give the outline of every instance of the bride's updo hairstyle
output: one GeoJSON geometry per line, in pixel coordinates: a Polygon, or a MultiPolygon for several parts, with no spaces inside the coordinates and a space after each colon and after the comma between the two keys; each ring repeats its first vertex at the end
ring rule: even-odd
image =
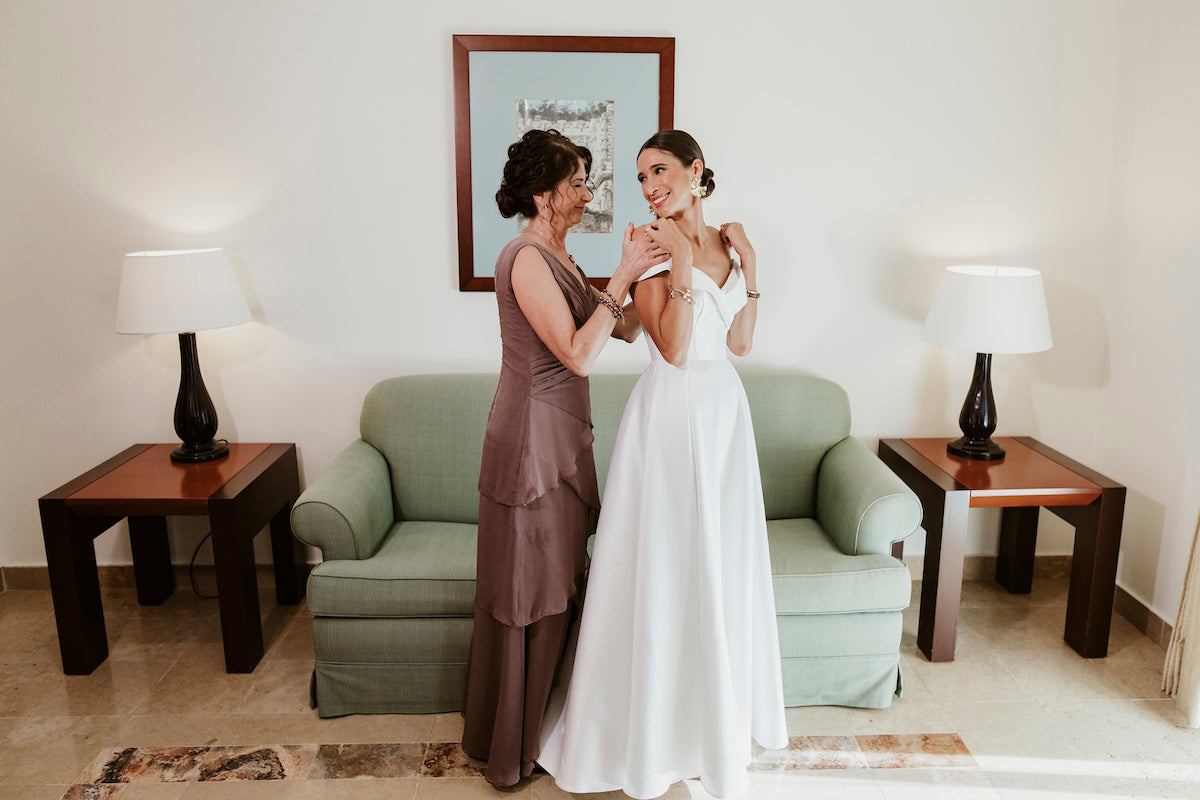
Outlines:
{"type": "Polygon", "coordinates": [[[562,181],[574,174],[582,158],[585,174],[590,174],[592,159],[590,150],[574,143],[558,131],[533,129],[526,132],[520,140],[510,145],[507,151],[508,159],[503,169],[502,182],[495,196],[501,215],[507,219],[519,214],[531,219],[537,216],[537,208],[533,196],[554,189],[562,181]]]}
{"type": "Polygon", "coordinates": [[[664,130],[656,133],[642,145],[638,154],[647,149],[655,149],[670,153],[676,157],[685,167],[689,167],[697,158],[705,165],[700,179],[700,185],[706,189],[705,197],[712,195],[715,190],[714,172],[708,168],[700,147],[694,138],[686,132],[681,130],[664,130]]]}

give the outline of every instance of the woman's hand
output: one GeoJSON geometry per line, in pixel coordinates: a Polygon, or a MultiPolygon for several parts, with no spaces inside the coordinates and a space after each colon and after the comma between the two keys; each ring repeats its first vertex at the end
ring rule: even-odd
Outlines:
{"type": "Polygon", "coordinates": [[[614,273],[613,279],[624,290],[633,282],[639,279],[643,273],[651,267],[664,261],[669,257],[668,253],[645,234],[643,228],[635,228],[631,222],[627,227],[622,243],[621,261],[614,273]]]}

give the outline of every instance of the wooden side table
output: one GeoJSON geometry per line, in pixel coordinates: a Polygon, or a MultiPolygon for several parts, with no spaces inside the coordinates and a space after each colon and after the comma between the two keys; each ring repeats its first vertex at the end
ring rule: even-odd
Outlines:
{"type": "Polygon", "coordinates": [[[93,539],[128,516],[138,600],[143,605],[160,605],[175,589],[165,515],[208,515],[210,521],[222,633],[227,672],[252,672],[264,650],[252,539],[266,526],[270,526],[277,601],[282,604],[298,604],[304,595],[302,552],[290,528],[290,509],[300,492],[295,444],[231,444],[229,457],[201,464],[180,464],[169,460],[174,444],[137,444],[40,499],[39,504],[64,673],[89,674],[109,655],[93,539]]]}
{"type": "Polygon", "coordinates": [[[1029,437],[996,437],[1008,453],[1003,461],[973,461],[950,455],[945,449],[950,438],[882,439],[877,454],[920,498],[924,511],[923,526],[927,532],[917,642],[931,662],[951,661],[954,657],[962,578],[968,508],[975,507],[1003,507],[996,579],[1011,593],[1029,593],[1031,589],[1039,507],[1045,507],[1074,526],[1075,533],[1064,640],[1083,657],[1095,658],[1107,655],[1126,488],[1029,437]]]}

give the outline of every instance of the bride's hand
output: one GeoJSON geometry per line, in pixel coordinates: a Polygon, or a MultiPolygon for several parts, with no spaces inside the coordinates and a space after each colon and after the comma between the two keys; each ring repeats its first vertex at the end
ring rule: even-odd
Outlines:
{"type": "Polygon", "coordinates": [[[747,238],[741,223],[731,222],[720,226],[720,234],[723,242],[734,250],[743,264],[748,260],[753,260],[755,255],[754,249],[747,238]]]}
{"type": "Polygon", "coordinates": [[[645,225],[645,231],[648,238],[672,256],[673,264],[683,266],[691,266],[692,251],[691,244],[673,219],[658,219],[645,225]]]}

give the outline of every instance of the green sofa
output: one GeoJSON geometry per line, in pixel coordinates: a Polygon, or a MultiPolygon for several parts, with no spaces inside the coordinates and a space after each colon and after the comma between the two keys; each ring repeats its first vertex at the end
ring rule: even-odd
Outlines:
{"type": "MultiPolygon", "coordinates": [[[[320,549],[324,560],[310,573],[307,596],[314,627],[314,699],[322,717],[359,713],[429,713],[460,709],[472,622],[476,547],[477,485],[484,431],[497,380],[495,375],[412,375],[381,381],[366,395],[360,421],[361,437],[339,454],[298,499],[290,516],[296,537],[320,549]]],[[[922,511],[916,496],[859,441],[849,436],[850,412],[845,391],[828,380],[790,373],[743,375],[754,421],[768,522],[786,704],[887,707],[900,688],[899,651],[903,611],[909,603],[912,582],[904,564],[890,555],[891,546],[918,530],[922,511]]],[[[602,488],[620,418],[637,375],[595,375],[590,378],[597,468],[602,488]]]]}

